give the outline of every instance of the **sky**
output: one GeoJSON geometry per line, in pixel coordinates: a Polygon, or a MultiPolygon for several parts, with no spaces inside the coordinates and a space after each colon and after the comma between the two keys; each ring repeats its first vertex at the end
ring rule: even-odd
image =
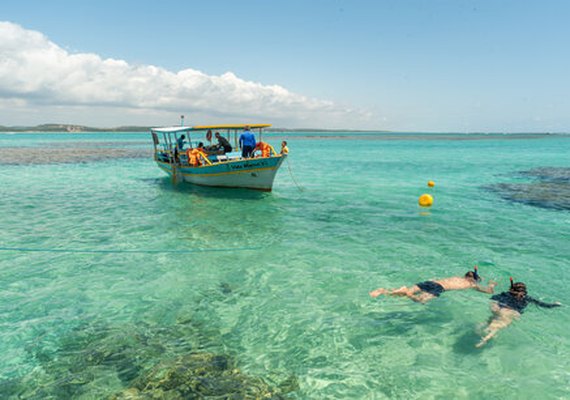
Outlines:
{"type": "Polygon", "coordinates": [[[0,6],[0,126],[28,126],[43,123],[68,123],[98,127],[176,125],[183,114],[190,125],[225,123],[269,123],[282,128],[358,129],[412,132],[570,132],[570,1],[489,0],[485,1],[451,0],[243,0],[237,1],[115,0],[82,1],[72,0],[4,0],[0,6]]]}

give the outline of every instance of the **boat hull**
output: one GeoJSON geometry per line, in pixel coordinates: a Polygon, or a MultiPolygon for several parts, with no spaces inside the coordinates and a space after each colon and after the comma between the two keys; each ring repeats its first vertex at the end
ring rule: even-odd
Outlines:
{"type": "Polygon", "coordinates": [[[173,166],[167,163],[156,160],[158,166],[176,181],[182,181],[198,185],[205,186],[235,188],[244,188],[265,191],[271,191],[276,173],[284,160],[286,155],[280,155],[275,157],[257,158],[223,162],[196,167],[184,166],[173,166]]]}

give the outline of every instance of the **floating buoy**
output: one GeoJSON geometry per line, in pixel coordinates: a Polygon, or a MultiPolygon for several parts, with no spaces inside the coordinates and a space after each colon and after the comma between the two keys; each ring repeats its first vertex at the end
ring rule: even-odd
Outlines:
{"type": "Polygon", "coordinates": [[[434,181],[430,180],[427,182],[427,186],[430,187],[434,187],[435,185],[434,181]]]}
{"type": "Polygon", "coordinates": [[[431,207],[433,203],[433,198],[431,195],[427,194],[424,194],[420,196],[418,200],[418,204],[422,207],[431,207]]]}

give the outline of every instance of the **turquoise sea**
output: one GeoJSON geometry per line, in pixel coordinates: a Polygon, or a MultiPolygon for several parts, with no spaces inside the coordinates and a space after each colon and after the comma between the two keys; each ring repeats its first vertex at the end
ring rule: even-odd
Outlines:
{"type": "Polygon", "coordinates": [[[149,133],[123,134],[0,134],[0,399],[23,399],[188,398],[387,399],[570,399],[570,275],[570,135],[327,133],[269,133],[264,137],[278,148],[281,140],[289,140],[290,156],[279,172],[272,193],[173,185],[151,160],[152,142],[149,133]],[[520,319],[482,349],[475,349],[481,327],[490,315],[488,295],[472,291],[450,292],[423,306],[402,298],[371,298],[367,292],[378,287],[398,287],[433,278],[461,275],[477,264],[484,279],[498,280],[498,291],[506,290],[510,276],[527,284],[530,295],[549,302],[560,301],[563,307],[546,310],[530,305],[520,319]],[[421,210],[416,201],[424,192],[433,195],[434,207],[421,210]]]}

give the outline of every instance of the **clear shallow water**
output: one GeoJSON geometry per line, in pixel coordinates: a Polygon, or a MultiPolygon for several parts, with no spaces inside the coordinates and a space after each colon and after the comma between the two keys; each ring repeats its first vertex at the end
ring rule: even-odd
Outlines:
{"type": "Polygon", "coordinates": [[[47,161],[4,162],[0,169],[0,246],[4,248],[49,249],[61,252],[0,251],[0,390],[1,398],[105,398],[133,386],[133,382],[157,365],[193,352],[230,356],[242,373],[281,389],[289,399],[470,398],[566,398],[570,392],[570,322],[567,266],[570,255],[570,213],[564,206],[552,208],[548,201],[525,201],[524,194],[504,191],[506,185],[534,185],[537,174],[520,172],[540,169],[560,178],[556,193],[564,193],[570,155],[570,136],[515,137],[496,135],[464,136],[460,135],[344,136],[334,132],[332,137],[270,134],[265,137],[275,145],[284,137],[289,141],[292,177],[286,163],[279,172],[272,194],[173,185],[145,154],[152,144],[148,134],[56,134],[0,135],[0,154],[17,150],[104,148],[121,158],[98,156],[87,159],[52,153],[47,161]],[[506,289],[509,275],[527,283],[530,294],[546,301],[561,301],[566,307],[548,310],[529,307],[523,317],[483,350],[475,349],[478,327],[489,317],[488,296],[474,292],[451,292],[424,306],[401,299],[371,299],[367,292],[378,287],[398,287],[427,279],[462,274],[478,262],[482,276],[500,281],[498,289],[506,289]],[[418,196],[430,192],[436,203],[428,211],[417,208],[418,196]],[[437,184],[432,190],[425,185],[430,178],[437,184]]]}

